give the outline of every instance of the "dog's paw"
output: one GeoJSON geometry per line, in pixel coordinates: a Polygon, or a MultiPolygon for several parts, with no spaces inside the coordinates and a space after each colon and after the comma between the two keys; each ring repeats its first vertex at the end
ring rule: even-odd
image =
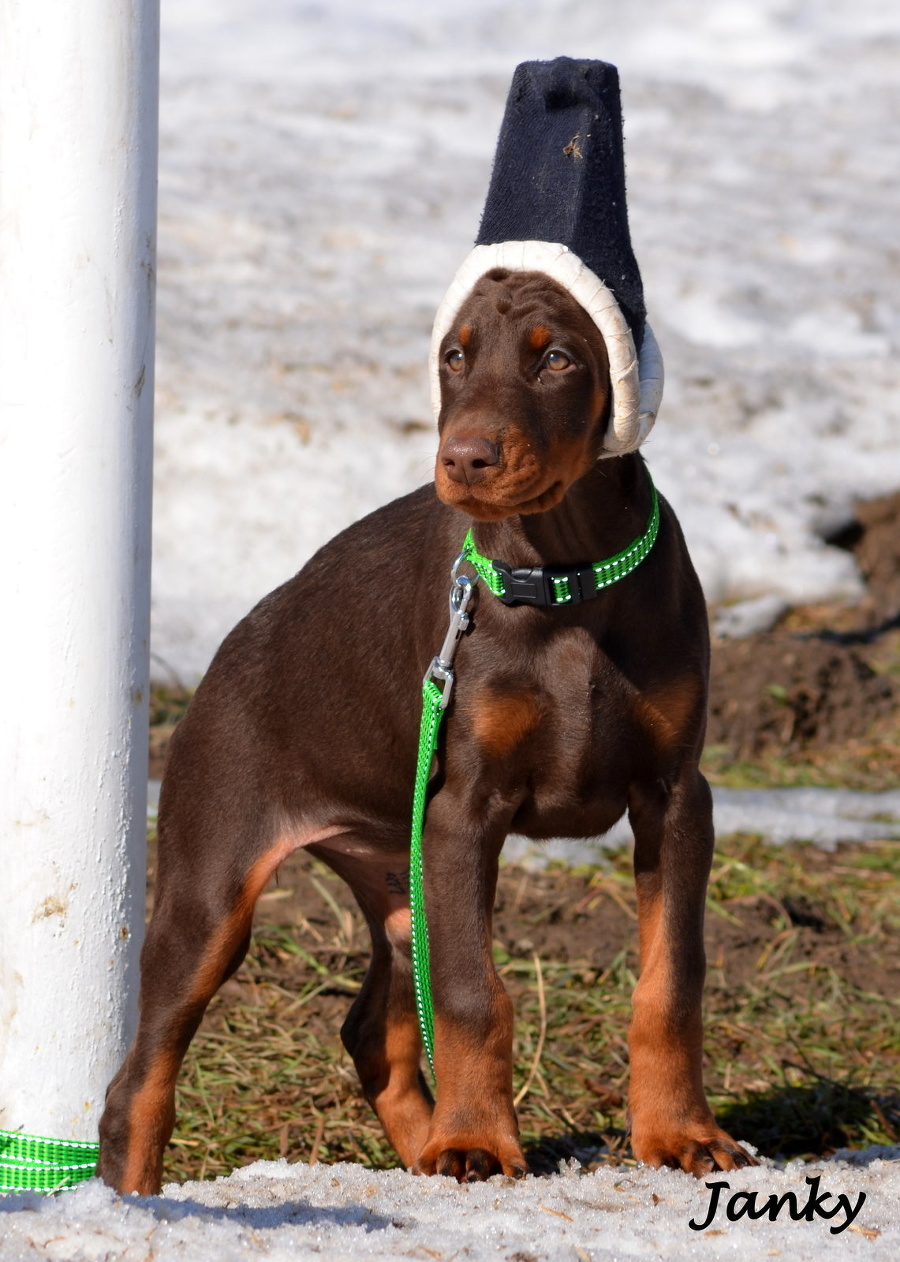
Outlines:
{"type": "Polygon", "coordinates": [[[705,1126],[687,1126],[680,1130],[662,1130],[632,1134],[632,1149],[636,1158],[645,1164],[656,1167],[666,1166],[693,1174],[697,1178],[703,1178],[716,1171],[728,1171],[758,1165],[757,1160],[719,1127],[705,1126]]]}
{"type": "Polygon", "coordinates": [[[439,1137],[428,1142],[412,1167],[412,1173],[431,1175],[435,1174],[453,1177],[459,1182],[479,1182],[501,1173],[512,1178],[521,1179],[527,1174],[527,1164],[521,1148],[516,1141],[508,1141],[482,1146],[471,1146],[470,1140],[439,1137]]]}

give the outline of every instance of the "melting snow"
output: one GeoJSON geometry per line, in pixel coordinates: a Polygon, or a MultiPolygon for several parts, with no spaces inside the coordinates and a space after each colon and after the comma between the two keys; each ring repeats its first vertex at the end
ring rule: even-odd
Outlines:
{"type": "MultiPolygon", "coordinates": [[[[29,1195],[0,1199],[0,1256],[4,1262],[36,1262],[39,1258],[80,1262],[226,1262],[296,1262],[300,1259],[343,1262],[358,1258],[524,1262],[622,1262],[627,1259],[740,1258],[747,1262],[784,1256],[794,1262],[819,1262],[823,1256],[891,1262],[900,1254],[900,1148],[871,1149],[812,1164],[795,1161],[781,1168],[766,1160],[759,1168],[698,1180],[680,1172],[618,1167],[580,1175],[572,1163],[557,1176],[516,1182],[499,1177],[480,1185],[460,1186],[447,1178],[418,1178],[399,1170],[376,1172],[349,1163],[330,1166],[260,1162],[215,1181],[166,1186],[161,1197],[120,1199],[96,1180],[52,1199],[29,1195]],[[793,1220],[786,1207],[775,1220],[727,1219],[727,1201],[738,1190],[755,1191],[760,1208],[769,1196],[793,1192],[802,1211],[816,1175],[818,1195],[831,1194],[823,1208],[835,1209],[842,1194],[854,1208],[865,1197],[855,1219],[836,1235],[831,1229],[848,1221],[843,1209],[831,1219],[793,1220]],[[702,1231],[689,1227],[708,1223],[711,1193],[705,1183],[727,1181],[719,1196],[717,1214],[702,1231]]],[[[734,1204],[733,1215],[746,1205],[745,1198],[734,1204]]]]}
{"type": "Polygon", "coordinates": [[[900,110],[900,18],[889,0],[716,0],[649,0],[628,6],[603,0],[459,0],[451,7],[405,0],[332,0],[326,7],[295,0],[182,0],[164,10],[161,128],[158,399],[153,622],[155,671],[195,679],[230,626],[340,527],[429,478],[435,448],[425,379],[429,331],[436,305],[476,234],[504,100],[515,63],[565,53],[613,60],[622,76],[631,223],[651,318],[666,359],[668,391],[646,451],[658,484],[679,512],[710,601],[770,597],[789,602],[856,596],[861,589],[852,558],[823,541],[849,519],[854,499],[890,491],[900,485],[900,442],[897,425],[900,254],[896,250],[896,119],[900,110]]]}

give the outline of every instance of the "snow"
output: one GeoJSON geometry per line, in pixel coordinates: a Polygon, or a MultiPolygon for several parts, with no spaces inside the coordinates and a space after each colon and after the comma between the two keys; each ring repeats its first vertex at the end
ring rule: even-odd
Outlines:
{"type": "Polygon", "coordinates": [[[604,0],[459,0],[451,7],[410,0],[265,0],[183,0],[164,8],[161,132],[158,391],[153,620],[154,671],[194,682],[231,625],[342,526],[429,478],[435,450],[425,363],[434,311],[477,230],[505,94],[517,61],[566,53],[612,60],[622,75],[631,222],[651,319],[666,359],[667,387],[659,421],[645,448],[657,483],[678,510],[710,601],[796,602],[857,596],[861,585],[851,557],[823,541],[849,520],[854,500],[900,486],[900,441],[897,426],[900,253],[896,249],[896,122],[900,89],[900,17],[892,0],[638,0],[627,6],[604,0]]]}
{"type": "MultiPolygon", "coordinates": [[[[653,327],[666,357],[667,393],[646,453],[658,485],[678,510],[710,601],[751,602],[731,620],[738,629],[783,603],[858,596],[861,584],[850,557],[824,541],[849,519],[853,502],[900,486],[898,278],[896,120],[900,111],[900,9],[893,0],[598,0],[457,0],[451,7],[418,0],[181,0],[163,7],[157,447],[153,617],[154,671],[194,682],[233,622],[342,526],[429,478],[434,447],[425,362],[433,313],[476,232],[508,82],[517,61],[566,53],[615,61],[623,78],[631,223],[653,327]]],[[[433,1258],[574,1259],[831,1257],[892,1259],[900,1255],[900,1147],[723,1175],[734,1189],[805,1193],[816,1173],[829,1192],[868,1197],[857,1219],[838,1236],[827,1221],[728,1221],[722,1208],[708,1232],[690,1230],[710,1201],[705,1185],[679,1173],[627,1167],[465,1187],[400,1172],[262,1162],[214,1182],[167,1186],[161,1198],[118,1198],[96,1181],[55,1197],[0,1197],[0,1259],[96,1260],[433,1258]]],[[[814,796],[775,799],[717,791],[718,827],[834,841],[864,834],[897,835],[898,803],[814,796]]]]}
{"type": "MultiPolygon", "coordinates": [[[[739,833],[761,836],[769,843],[777,845],[795,842],[810,842],[830,852],[841,843],[865,843],[884,840],[900,840],[900,790],[875,793],[823,788],[735,789],[713,786],[714,820],[717,838],[739,833]]],[[[633,844],[633,834],[625,816],[605,836],[588,840],[559,838],[539,844],[521,836],[509,836],[503,850],[504,861],[537,871],[556,861],[572,866],[596,864],[602,850],[633,844]]]]}
{"type": "Polygon", "coordinates": [[[823,1256],[893,1262],[900,1251],[900,1147],[846,1153],[816,1164],[763,1162],[760,1167],[698,1181],[682,1172],[618,1167],[579,1175],[572,1162],[559,1175],[516,1183],[498,1176],[484,1184],[460,1186],[448,1178],[418,1178],[399,1170],[376,1172],[345,1163],[329,1167],[263,1161],[217,1181],[166,1186],[161,1197],[120,1199],[96,1180],[51,1199],[31,1194],[0,1199],[0,1258],[5,1262],[146,1262],[245,1262],[249,1260],[347,1262],[356,1258],[533,1262],[623,1262],[627,1259],[742,1259],[746,1262],[782,1256],[797,1262],[818,1262],[823,1256]],[[809,1203],[810,1183],[818,1177],[815,1187],[824,1209],[835,1210],[842,1194],[852,1210],[862,1203],[852,1222],[843,1207],[832,1219],[793,1220],[785,1208],[776,1219],[727,1218],[727,1200],[739,1190],[756,1191],[759,1207],[771,1196],[793,1191],[800,1211],[809,1203]],[[705,1231],[690,1228],[708,1223],[711,1193],[706,1184],[724,1181],[717,1208],[705,1231]]]}
{"type": "MultiPolygon", "coordinates": [[[[900,791],[867,792],[816,787],[768,789],[734,789],[712,785],[716,836],[723,837],[739,833],[757,835],[774,845],[808,841],[829,852],[841,843],[864,843],[887,840],[900,840],[900,791]]],[[[587,839],[560,838],[537,842],[520,835],[509,835],[503,849],[504,861],[531,870],[541,870],[554,861],[573,866],[596,864],[603,851],[633,844],[633,836],[627,817],[623,816],[604,836],[587,839]]],[[[160,781],[148,782],[148,817],[155,821],[158,810],[160,781]]]]}
{"type": "Polygon", "coordinates": [[[788,610],[787,601],[772,592],[760,596],[739,601],[730,605],[722,605],[716,612],[713,622],[713,629],[716,635],[725,638],[745,638],[771,629],[788,610]]]}

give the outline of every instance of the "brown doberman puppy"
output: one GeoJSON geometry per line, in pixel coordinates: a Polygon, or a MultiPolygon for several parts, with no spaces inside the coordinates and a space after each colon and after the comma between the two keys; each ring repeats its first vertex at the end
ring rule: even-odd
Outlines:
{"type": "Polygon", "coordinates": [[[410,962],[409,837],[422,675],[447,632],[448,573],[470,525],[480,552],[518,567],[573,565],[617,554],[646,530],[654,492],[638,454],[599,459],[612,395],[605,346],[592,320],[562,287],[541,273],[491,271],[476,285],[441,346],[442,406],[435,482],[371,514],[325,546],[298,575],[262,601],[225,640],[173,738],[159,808],[159,887],[142,957],[141,1020],[134,1044],[110,1087],[101,1128],[100,1175],[121,1192],[155,1193],[174,1120],[173,1090],[182,1058],[212,995],[245,957],[256,898],[285,855],[302,846],[347,880],[366,918],[374,946],[371,966],[341,1032],[366,1094],[403,1162],[414,1170],[472,1180],[526,1172],[512,1097],[512,1010],[493,963],[491,922],[500,851],[510,830],[535,838],[602,835],[627,809],[634,833],[641,962],[630,1041],[632,1144],[639,1160],[705,1174],[753,1163],[713,1119],[701,1083],[704,900],[713,847],[710,792],[698,768],[705,727],[709,643],[704,600],[675,517],[662,499],[658,537],[647,558],[626,578],[580,603],[553,608],[503,604],[481,584],[471,628],[458,647],[455,684],[427,806],[423,850],[435,1017],[436,1105],[423,1077],[410,962]]]}

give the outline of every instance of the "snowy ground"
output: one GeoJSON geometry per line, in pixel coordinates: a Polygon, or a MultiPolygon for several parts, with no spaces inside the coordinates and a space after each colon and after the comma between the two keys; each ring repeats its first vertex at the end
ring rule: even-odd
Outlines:
{"type": "MultiPolygon", "coordinates": [[[[900,115],[900,9],[895,0],[525,0],[328,0],[181,0],[164,6],[157,455],[153,644],[156,673],[196,678],[231,624],[341,526],[428,478],[434,449],[424,365],[433,310],[475,235],[506,90],[517,61],[566,53],[614,60],[622,71],[632,229],[653,325],[667,358],[668,394],[647,452],[658,483],[680,512],[710,600],[769,595],[795,602],[857,593],[859,583],[847,554],[824,546],[823,537],[846,520],[853,500],[900,487],[900,435],[895,418],[900,380],[897,120],[900,115]]],[[[82,1260],[435,1258],[439,1259],[777,1258],[900,1257],[900,1148],[811,1166],[765,1167],[729,1177],[730,1187],[807,1196],[807,1178],[822,1175],[821,1191],[868,1197],[853,1224],[836,1236],[827,1221],[728,1221],[722,1208],[706,1232],[688,1227],[705,1216],[710,1192],[685,1175],[629,1169],[471,1187],[354,1167],[258,1165],[215,1183],[169,1186],[164,1197],[122,1202],[95,1182],[56,1198],[0,1197],[0,1259],[82,1260]]],[[[846,800],[836,815],[853,823],[846,800]]]]}
{"type": "MultiPolygon", "coordinates": [[[[736,789],[712,786],[717,837],[741,833],[763,835],[769,843],[811,842],[828,851],[842,843],[861,843],[900,838],[900,790],[872,793],[828,788],[736,789]]],[[[601,838],[585,840],[560,838],[549,841],[533,842],[521,836],[509,836],[502,853],[506,861],[531,869],[546,867],[550,862],[562,862],[574,866],[596,862],[600,849],[630,845],[634,840],[626,815],[601,838]]],[[[148,817],[156,819],[161,784],[158,780],[148,782],[148,817]]]]}
{"type": "Polygon", "coordinates": [[[797,601],[855,593],[858,584],[849,555],[823,545],[822,536],[846,519],[852,500],[900,486],[900,438],[896,423],[900,329],[896,121],[900,114],[900,8],[891,0],[528,0],[458,0],[450,7],[423,0],[180,0],[164,7],[159,283],[158,448],[153,625],[154,670],[195,678],[230,625],[341,526],[429,477],[434,448],[424,363],[433,310],[477,230],[499,120],[513,67],[520,59],[568,54],[611,59],[622,72],[632,228],[653,324],[666,356],[668,383],[661,416],[646,450],[658,483],[680,512],[710,600],[767,594],[797,601]]]}
{"type": "MultiPolygon", "coordinates": [[[[712,786],[716,835],[722,837],[739,833],[760,835],[773,845],[810,841],[825,850],[834,850],[840,843],[864,843],[886,840],[900,840],[900,790],[873,793],[828,788],[734,789],[712,786]]],[[[626,815],[622,817],[604,836],[591,839],[558,838],[537,843],[517,834],[508,837],[503,850],[504,861],[532,870],[541,869],[556,861],[574,866],[595,864],[602,850],[633,844],[633,835],[626,815]]],[[[161,782],[153,780],[148,783],[148,818],[156,820],[161,782]]]]}
{"type": "Polygon", "coordinates": [[[892,1262],[900,1255],[900,1148],[874,1149],[814,1165],[794,1162],[779,1170],[770,1161],[757,1169],[699,1182],[680,1172],[619,1168],[581,1175],[571,1168],[550,1179],[505,1180],[460,1187],[449,1179],[419,1179],[400,1170],[376,1173],[347,1163],[331,1167],[260,1163],[213,1182],[167,1186],[163,1197],[120,1200],[96,1181],[52,1199],[31,1195],[0,1200],[0,1258],[5,1262],[148,1262],[249,1262],[252,1258],[273,1262],[354,1262],[358,1258],[486,1262],[623,1262],[627,1259],[740,1259],[749,1262],[781,1256],[794,1262],[818,1262],[823,1257],[892,1262]],[[810,1204],[810,1182],[818,1178],[812,1189],[833,1217],[791,1218],[789,1201],[775,1219],[748,1219],[747,1206],[760,1210],[770,1197],[793,1193],[798,1214],[810,1204]],[[728,1204],[738,1191],[756,1192],[755,1202],[744,1196],[728,1204]],[[725,1181],[729,1186],[714,1192],[705,1183],[725,1181]]]}
{"type": "MultiPolygon", "coordinates": [[[[833,850],[841,843],[865,843],[880,840],[900,840],[900,791],[869,793],[827,788],[735,789],[713,786],[715,833],[720,837],[740,833],[760,835],[769,843],[811,842],[825,850],[833,850]]],[[[626,816],[601,838],[586,840],[558,838],[547,842],[535,843],[523,837],[509,836],[502,852],[505,860],[526,868],[539,869],[554,861],[567,863],[573,866],[597,863],[598,848],[612,848],[633,843],[633,836],[626,816]]]]}

